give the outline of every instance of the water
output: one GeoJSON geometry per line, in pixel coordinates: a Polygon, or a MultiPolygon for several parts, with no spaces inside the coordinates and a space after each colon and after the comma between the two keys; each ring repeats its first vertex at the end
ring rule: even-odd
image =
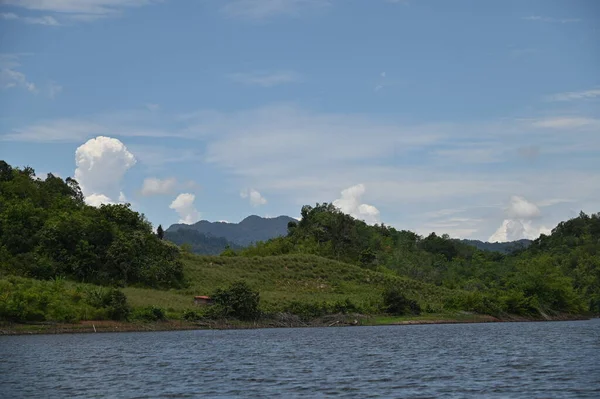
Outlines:
{"type": "Polygon", "coordinates": [[[369,327],[248,330],[22,336],[0,337],[0,397],[13,398],[41,397],[54,398],[160,398],[201,397],[205,398],[272,397],[425,398],[502,397],[552,398],[560,397],[600,398],[600,319],[588,321],[569,322],[507,323],[369,327]]]}

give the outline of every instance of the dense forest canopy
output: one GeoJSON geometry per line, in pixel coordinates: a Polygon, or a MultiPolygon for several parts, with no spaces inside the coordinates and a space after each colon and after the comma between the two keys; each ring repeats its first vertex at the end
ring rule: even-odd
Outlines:
{"type": "Polygon", "coordinates": [[[178,247],[162,241],[153,233],[151,224],[139,213],[132,211],[129,204],[103,205],[98,208],[86,205],[81,190],[76,181],[70,178],[64,180],[51,174],[44,180],[36,178],[33,168],[14,168],[0,160],[0,272],[42,279],[66,277],[77,281],[109,285],[140,285],[159,288],[183,285],[183,270],[178,247]]]}

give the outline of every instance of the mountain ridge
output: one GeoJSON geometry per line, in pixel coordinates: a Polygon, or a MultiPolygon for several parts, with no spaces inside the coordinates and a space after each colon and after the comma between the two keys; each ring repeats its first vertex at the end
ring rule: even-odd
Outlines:
{"type": "Polygon", "coordinates": [[[296,222],[297,220],[288,216],[282,215],[272,218],[264,218],[257,215],[249,215],[238,223],[222,222],[211,222],[206,220],[202,220],[192,225],[178,224],[171,225],[166,231],[168,233],[174,233],[180,230],[194,230],[208,237],[222,238],[238,246],[244,247],[260,241],[266,241],[273,238],[287,234],[287,227],[289,222],[296,222]]]}

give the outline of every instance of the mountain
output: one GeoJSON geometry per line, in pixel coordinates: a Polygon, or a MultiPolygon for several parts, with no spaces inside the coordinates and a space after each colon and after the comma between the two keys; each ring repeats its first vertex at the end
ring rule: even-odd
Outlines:
{"type": "Polygon", "coordinates": [[[180,229],[175,231],[166,231],[163,238],[178,245],[188,244],[191,248],[191,252],[204,255],[220,255],[228,246],[232,249],[239,249],[242,247],[222,237],[215,237],[207,235],[191,229],[180,229]]]}
{"type": "Polygon", "coordinates": [[[497,242],[493,243],[477,240],[461,239],[460,242],[476,247],[477,249],[489,251],[498,252],[505,254],[512,252],[517,249],[526,248],[530,245],[532,241],[527,239],[521,239],[516,241],[508,242],[497,242]]]}
{"type": "Polygon", "coordinates": [[[286,216],[281,216],[274,218],[264,218],[254,215],[247,217],[239,223],[218,222],[200,221],[192,225],[179,224],[175,224],[169,227],[165,232],[172,233],[182,230],[192,230],[210,237],[220,237],[238,246],[246,247],[259,241],[266,241],[272,238],[287,235],[287,227],[289,222],[296,222],[296,219],[286,216]]]}

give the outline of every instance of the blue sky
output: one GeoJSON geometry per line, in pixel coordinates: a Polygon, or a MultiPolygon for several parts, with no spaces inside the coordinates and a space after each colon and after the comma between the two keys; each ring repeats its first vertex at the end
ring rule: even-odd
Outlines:
{"type": "Polygon", "coordinates": [[[581,211],[600,212],[600,3],[593,0],[552,1],[304,0],[86,0],[0,0],[0,158],[16,166],[32,165],[41,177],[47,172],[78,178],[90,203],[128,201],[156,225],[201,219],[238,221],[250,214],[298,216],[301,205],[335,201],[341,209],[370,223],[380,222],[425,234],[434,231],[457,237],[502,240],[536,236],[581,211]]]}

